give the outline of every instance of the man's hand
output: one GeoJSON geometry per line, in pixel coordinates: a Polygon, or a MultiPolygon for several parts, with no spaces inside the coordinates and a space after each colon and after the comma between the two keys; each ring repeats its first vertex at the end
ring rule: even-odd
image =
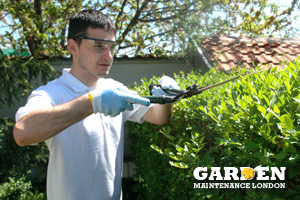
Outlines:
{"type": "Polygon", "coordinates": [[[180,89],[180,88],[173,78],[172,78],[168,76],[163,76],[159,81],[159,85],[161,85],[162,88],[161,88],[156,86],[153,86],[152,91],[151,91],[154,96],[158,96],[163,95],[167,96],[169,95],[162,90],[163,87],[163,89],[180,89]]]}
{"type": "MultiPolygon", "coordinates": [[[[143,120],[144,120],[157,125],[163,125],[169,123],[173,110],[173,103],[170,103],[166,104],[156,104],[150,108],[148,112],[144,115],[143,120]]],[[[159,96],[163,95],[168,96],[163,90],[164,89],[181,89],[178,85],[175,81],[175,80],[170,77],[166,76],[164,76],[159,80],[159,85],[160,83],[161,87],[153,86],[152,91],[151,91],[154,96],[159,96]]]]}
{"type": "Polygon", "coordinates": [[[150,101],[148,99],[138,96],[137,93],[126,88],[122,88],[116,87],[118,88],[107,88],[90,92],[89,97],[93,105],[93,108],[95,113],[99,112],[104,114],[105,115],[109,115],[113,117],[118,115],[122,112],[126,110],[133,110],[133,105],[131,104],[139,104],[143,105],[148,106],[150,105],[150,101]]]}

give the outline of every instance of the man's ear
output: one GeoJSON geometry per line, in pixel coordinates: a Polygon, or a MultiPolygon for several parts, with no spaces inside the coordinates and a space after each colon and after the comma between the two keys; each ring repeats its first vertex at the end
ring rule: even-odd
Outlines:
{"type": "Polygon", "coordinates": [[[73,57],[77,55],[78,49],[78,45],[74,39],[69,39],[67,45],[69,51],[73,57]]]}

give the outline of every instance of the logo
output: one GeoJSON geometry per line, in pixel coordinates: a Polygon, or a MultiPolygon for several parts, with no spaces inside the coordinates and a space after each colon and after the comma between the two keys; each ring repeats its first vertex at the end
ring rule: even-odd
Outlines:
{"type": "Polygon", "coordinates": [[[242,172],[241,174],[243,175],[246,180],[252,180],[254,177],[255,173],[254,169],[250,168],[250,165],[249,168],[245,168],[242,172]]]}
{"type": "Polygon", "coordinates": [[[273,167],[257,167],[254,169],[250,167],[242,167],[238,168],[234,167],[224,167],[222,170],[221,167],[211,167],[210,171],[208,171],[207,167],[198,167],[194,170],[193,175],[195,179],[202,182],[194,183],[194,188],[222,188],[226,189],[245,188],[285,188],[285,183],[281,183],[277,181],[285,181],[285,175],[286,167],[279,167],[281,168],[273,167]],[[262,182],[256,183],[256,181],[270,181],[268,182],[262,182]],[[235,182],[229,182],[233,180],[235,182]],[[217,181],[219,182],[212,182],[217,181]]]}

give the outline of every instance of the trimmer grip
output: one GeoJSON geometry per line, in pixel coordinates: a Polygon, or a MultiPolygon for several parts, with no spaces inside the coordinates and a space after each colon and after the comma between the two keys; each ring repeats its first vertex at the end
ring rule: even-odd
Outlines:
{"type": "Polygon", "coordinates": [[[164,96],[164,95],[162,96],[147,96],[143,97],[149,99],[151,103],[155,103],[162,104],[172,103],[173,101],[173,97],[168,96],[164,96]]]}

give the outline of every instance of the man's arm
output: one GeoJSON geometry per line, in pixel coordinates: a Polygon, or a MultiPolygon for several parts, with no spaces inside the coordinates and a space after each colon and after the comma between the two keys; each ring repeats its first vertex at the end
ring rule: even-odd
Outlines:
{"type": "Polygon", "coordinates": [[[58,105],[51,108],[42,109],[33,111],[21,117],[15,125],[13,132],[14,137],[17,144],[21,146],[24,146],[44,141],[54,136],[63,130],[75,123],[83,119],[93,113],[93,107],[88,97],[88,93],[71,101],[67,103],[58,105]]]}
{"type": "Polygon", "coordinates": [[[173,112],[173,104],[163,104],[165,105],[159,104],[155,104],[157,105],[151,106],[151,107],[148,111],[143,117],[142,119],[148,122],[158,125],[163,125],[169,123],[173,112]]]}
{"type": "Polygon", "coordinates": [[[150,101],[137,95],[136,93],[132,93],[127,90],[118,87],[116,88],[106,88],[99,90],[90,92],[90,93],[79,97],[67,103],[58,105],[51,108],[47,108],[33,111],[21,117],[15,126],[13,132],[16,143],[21,146],[41,142],[54,136],[68,127],[92,114],[97,112],[114,117],[126,110],[133,110],[133,104],[149,105],[150,101]]]}

